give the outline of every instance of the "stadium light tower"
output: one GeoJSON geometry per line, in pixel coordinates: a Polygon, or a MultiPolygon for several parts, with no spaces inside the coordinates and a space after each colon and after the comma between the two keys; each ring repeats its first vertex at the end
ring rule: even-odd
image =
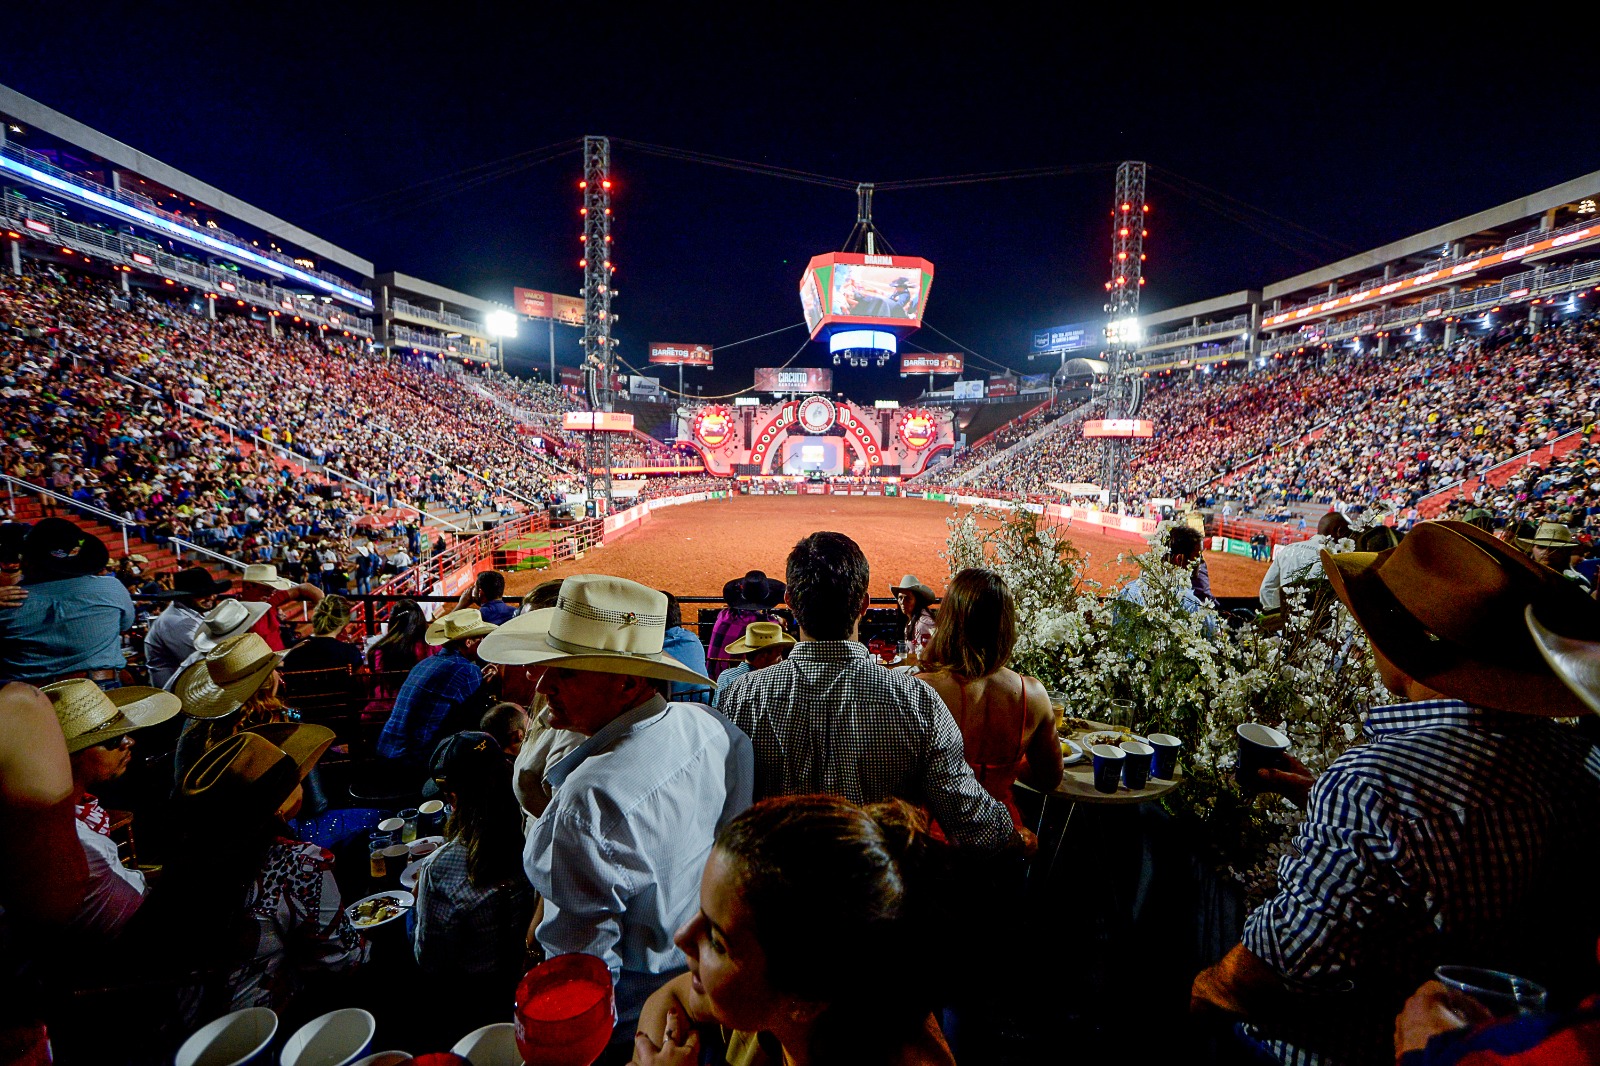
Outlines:
{"type": "MultiPolygon", "coordinates": [[[[612,411],[614,402],[615,339],[610,335],[614,318],[611,311],[613,266],[611,224],[612,187],[609,138],[601,136],[584,137],[582,193],[583,255],[579,262],[584,271],[584,327],[583,346],[587,396],[591,410],[612,411]]],[[[585,493],[591,504],[595,499],[595,469],[601,469],[600,487],[608,514],[613,508],[609,435],[590,429],[585,444],[585,493]]]]}
{"type": "MultiPolygon", "coordinates": [[[[1140,332],[1137,320],[1142,286],[1143,240],[1147,234],[1146,163],[1126,160],[1116,170],[1116,197],[1112,213],[1111,279],[1106,283],[1108,298],[1105,309],[1109,317],[1107,332],[1109,373],[1106,417],[1112,419],[1132,418],[1138,411],[1142,389],[1133,369],[1140,332]]],[[[1128,443],[1126,439],[1106,438],[1101,480],[1114,504],[1122,502],[1128,443]]]]}

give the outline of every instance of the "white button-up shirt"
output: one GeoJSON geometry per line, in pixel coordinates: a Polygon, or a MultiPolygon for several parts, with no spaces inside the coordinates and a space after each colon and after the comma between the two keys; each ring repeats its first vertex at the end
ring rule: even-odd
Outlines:
{"type": "Polygon", "coordinates": [[[619,1025],[636,1021],[644,998],[687,962],[672,941],[673,934],[698,908],[701,875],[717,830],[750,804],[755,765],[749,739],[713,709],[700,705],[665,702],[659,695],[610,722],[547,771],[545,778],[551,792],[550,805],[531,827],[523,854],[528,879],[545,899],[545,914],[535,934],[548,955],[582,952],[606,959],[615,982],[619,1025]]]}
{"type": "Polygon", "coordinates": [[[1300,580],[1318,579],[1324,576],[1320,553],[1326,548],[1332,551],[1332,543],[1327,535],[1317,534],[1304,541],[1282,545],[1277,549],[1259,591],[1260,604],[1263,610],[1274,610],[1280,606],[1282,586],[1300,580]]]}

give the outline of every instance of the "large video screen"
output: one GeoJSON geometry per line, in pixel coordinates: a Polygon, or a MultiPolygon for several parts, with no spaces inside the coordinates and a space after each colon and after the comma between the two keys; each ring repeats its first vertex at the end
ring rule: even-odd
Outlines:
{"type": "Polygon", "coordinates": [[[831,308],[834,315],[862,318],[920,320],[922,303],[922,274],[918,271],[897,267],[842,264],[834,266],[831,308]]]}
{"type": "Polygon", "coordinates": [[[933,277],[933,264],[922,258],[839,252],[812,257],[800,282],[800,296],[806,321],[814,340],[837,329],[876,327],[904,336],[920,327],[933,277]]]}
{"type": "Polygon", "coordinates": [[[843,459],[843,439],[839,437],[801,437],[792,435],[785,439],[781,472],[785,474],[800,475],[815,473],[830,475],[840,475],[844,474],[843,459]]]}

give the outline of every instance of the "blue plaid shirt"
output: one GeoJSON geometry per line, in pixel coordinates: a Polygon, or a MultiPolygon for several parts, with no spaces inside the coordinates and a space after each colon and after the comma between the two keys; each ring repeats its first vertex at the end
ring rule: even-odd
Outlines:
{"type": "Polygon", "coordinates": [[[1597,914],[1592,900],[1600,851],[1600,753],[1574,730],[1545,719],[1480,709],[1455,701],[1437,700],[1376,707],[1365,719],[1366,744],[1347,751],[1317,780],[1293,851],[1279,862],[1279,894],[1249,916],[1242,941],[1294,990],[1315,995],[1326,1027],[1315,1033],[1254,1034],[1285,1064],[1388,1062],[1392,1059],[1393,1020],[1404,1000],[1441,963],[1504,969],[1543,983],[1555,993],[1583,990],[1594,960],[1597,914]]]}
{"type": "Polygon", "coordinates": [[[395,699],[393,709],[382,730],[376,748],[379,756],[419,764],[429,759],[442,726],[449,715],[475,694],[482,685],[482,674],[478,664],[458,651],[448,648],[421,661],[412,668],[395,699]]]}

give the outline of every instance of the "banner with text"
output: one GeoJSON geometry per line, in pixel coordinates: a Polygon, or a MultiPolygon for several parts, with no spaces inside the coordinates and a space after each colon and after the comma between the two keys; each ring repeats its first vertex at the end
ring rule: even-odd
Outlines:
{"type": "Polygon", "coordinates": [[[1018,392],[1018,383],[1015,378],[1000,376],[990,376],[988,383],[987,394],[991,397],[1003,397],[1016,396],[1018,392]]]}
{"type": "Polygon", "coordinates": [[[633,397],[654,397],[663,395],[659,378],[648,377],[641,375],[630,375],[628,379],[628,394],[633,397]]]}
{"type": "Polygon", "coordinates": [[[626,432],[634,429],[634,416],[630,413],[598,411],[568,411],[563,414],[563,429],[574,431],[605,431],[626,432]]]}
{"type": "Polygon", "coordinates": [[[1034,333],[1032,347],[1034,353],[1074,351],[1091,347],[1100,348],[1105,336],[1103,327],[1093,323],[1078,323],[1054,327],[1034,333]]]}
{"type": "Polygon", "coordinates": [[[984,381],[980,379],[959,380],[954,383],[954,399],[958,400],[969,399],[982,399],[984,395],[984,381]]]}
{"type": "Polygon", "coordinates": [[[710,368],[713,364],[711,346],[703,344],[695,344],[668,342],[650,342],[648,360],[651,364],[675,364],[710,368]]]}
{"type": "Polygon", "coordinates": [[[901,361],[900,374],[961,374],[964,366],[963,355],[959,353],[908,353],[901,353],[901,361]]]}
{"type": "Polygon", "coordinates": [[[824,393],[832,391],[833,382],[831,368],[792,368],[788,369],[766,368],[757,368],[754,373],[754,387],[756,391],[778,393],[799,392],[812,393],[824,393]]]}
{"type": "Polygon", "coordinates": [[[519,287],[515,287],[513,305],[519,314],[538,319],[552,319],[563,324],[582,326],[584,321],[584,303],[582,299],[519,287]]]}

